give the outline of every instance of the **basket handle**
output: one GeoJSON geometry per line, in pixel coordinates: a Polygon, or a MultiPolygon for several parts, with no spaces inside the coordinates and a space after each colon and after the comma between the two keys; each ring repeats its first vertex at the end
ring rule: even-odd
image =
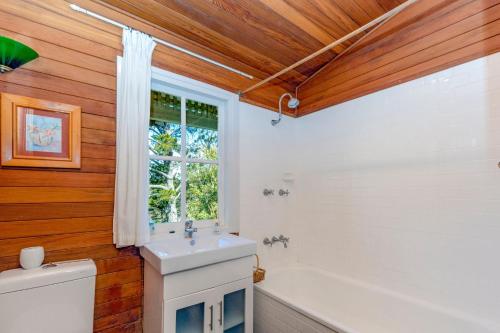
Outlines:
{"type": "Polygon", "coordinates": [[[254,254],[256,258],[257,262],[257,264],[256,268],[259,269],[260,267],[260,263],[259,256],[256,254],[254,254]]]}

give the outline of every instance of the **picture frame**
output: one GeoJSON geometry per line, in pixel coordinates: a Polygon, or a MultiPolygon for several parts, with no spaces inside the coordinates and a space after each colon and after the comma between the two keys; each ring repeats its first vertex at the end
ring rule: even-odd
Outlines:
{"type": "Polygon", "coordinates": [[[81,107],[57,102],[5,93],[0,93],[0,118],[1,166],[22,167],[65,168],[80,168],[81,162],[81,107]]]}

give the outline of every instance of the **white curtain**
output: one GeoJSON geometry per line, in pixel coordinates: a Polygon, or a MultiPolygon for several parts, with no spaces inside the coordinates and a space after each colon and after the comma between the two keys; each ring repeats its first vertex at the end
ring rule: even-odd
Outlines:
{"type": "Polygon", "coordinates": [[[141,246],[149,241],[148,210],[148,166],[149,162],[148,137],[150,102],[151,66],[152,54],[156,44],[151,37],[138,31],[123,29],[122,43],[124,47],[120,70],[118,75],[117,94],[117,144],[115,194],[114,219],[113,223],[114,243],[119,247],[132,245],[141,246]]]}

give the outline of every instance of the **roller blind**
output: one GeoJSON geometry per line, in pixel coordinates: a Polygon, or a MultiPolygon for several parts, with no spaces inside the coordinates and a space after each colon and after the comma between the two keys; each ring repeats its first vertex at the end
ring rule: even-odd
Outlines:
{"type": "MultiPolygon", "coordinates": [[[[177,97],[164,93],[155,91],[151,91],[151,120],[157,120],[179,124],[179,115],[181,111],[181,100],[177,97]]],[[[218,118],[218,110],[216,106],[194,101],[188,100],[186,102],[186,122],[190,127],[194,127],[215,130],[217,130],[218,118]]]]}

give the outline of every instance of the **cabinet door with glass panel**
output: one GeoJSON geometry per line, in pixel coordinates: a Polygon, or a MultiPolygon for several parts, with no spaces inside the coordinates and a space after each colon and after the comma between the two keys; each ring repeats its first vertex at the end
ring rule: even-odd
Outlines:
{"type": "Polygon", "coordinates": [[[151,222],[156,226],[168,225],[170,230],[176,223],[180,227],[187,220],[194,220],[196,225],[201,227],[208,226],[221,219],[220,215],[222,199],[220,169],[221,143],[222,135],[220,131],[222,119],[221,118],[223,105],[215,100],[171,88],[153,85],[153,89],[151,93],[151,103],[149,137],[150,162],[149,175],[150,184],[149,207],[151,222]]]}
{"type": "Polygon", "coordinates": [[[217,299],[216,324],[220,328],[215,332],[226,333],[249,333],[253,332],[253,282],[252,278],[249,278],[223,285],[217,288],[216,289],[217,299]]]}
{"type": "Polygon", "coordinates": [[[252,303],[253,299],[252,286],[252,279],[248,278],[227,284],[200,292],[166,301],[164,309],[164,333],[251,333],[253,328],[252,303]]]}
{"type": "Polygon", "coordinates": [[[214,333],[216,328],[215,323],[216,310],[215,305],[217,301],[215,289],[209,289],[204,291],[166,301],[164,309],[164,328],[163,333],[214,333]]]}

